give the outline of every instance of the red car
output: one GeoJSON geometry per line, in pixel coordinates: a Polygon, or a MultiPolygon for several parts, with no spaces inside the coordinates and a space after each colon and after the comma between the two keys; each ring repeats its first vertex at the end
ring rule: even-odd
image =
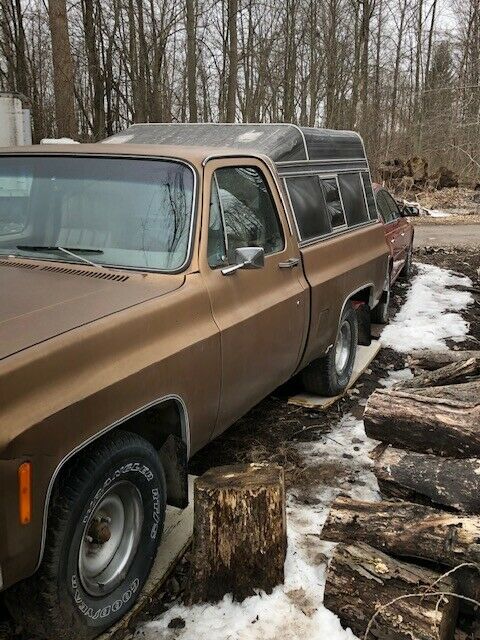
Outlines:
{"type": "MultiPolygon", "coordinates": [[[[386,240],[391,255],[390,268],[390,288],[400,275],[406,279],[410,278],[412,261],[414,231],[413,227],[405,217],[409,215],[418,215],[418,211],[414,211],[414,207],[399,205],[389,192],[380,185],[374,183],[373,187],[380,216],[383,222],[386,240]]],[[[388,311],[390,292],[388,291],[382,300],[373,311],[373,317],[374,321],[385,324],[388,320],[388,311]]]]}

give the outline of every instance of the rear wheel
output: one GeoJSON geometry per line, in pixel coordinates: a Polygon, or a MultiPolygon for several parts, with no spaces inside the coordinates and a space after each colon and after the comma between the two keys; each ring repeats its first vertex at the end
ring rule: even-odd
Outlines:
{"type": "Polygon", "coordinates": [[[310,393],[332,397],[338,395],[344,391],[350,382],[354,364],[358,342],[358,322],[356,313],[351,302],[348,302],[343,312],[335,343],[325,356],[314,361],[307,366],[302,373],[302,377],[305,388],[310,393]]]}
{"type": "Polygon", "coordinates": [[[6,593],[7,605],[15,618],[29,633],[58,640],[94,638],[124,615],[135,602],[148,576],[162,532],[166,503],[165,477],[156,451],[146,440],[126,432],[116,432],[91,446],[74,461],[55,488],[50,510],[44,559],[38,572],[6,593]]]}
{"type": "Polygon", "coordinates": [[[390,297],[391,297],[390,288],[388,291],[384,291],[382,295],[381,299],[377,305],[371,310],[371,322],[375,324],[387,324],[389,319],[390,297]]]}

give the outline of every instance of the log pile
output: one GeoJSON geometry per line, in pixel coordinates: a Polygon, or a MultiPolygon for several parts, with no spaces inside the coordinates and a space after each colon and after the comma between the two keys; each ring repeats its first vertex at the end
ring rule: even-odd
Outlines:
{"type": "Polygon", "coordinates": [[[424,157],[414,156],[404,160],[397,158],[384,161],[379,168],[382,179],[391,185],[397,187],[402,188],[407,191],[434,190],[440,190],[446,188],[458,187],[459,183],[457,175],[449,168],[442,166],[434,171],[430,170],[428,161],[424,157]]]}
{"type": "Polygon", "coordinates": [[[381,502],[372,503],[340,497],[333,504],[322,532],[322,538],[338,543],[327,577],[325,592],[325,605],[337,614],[344,625],[362,637],[368,632],[369,638],[405,638],[423,640],[451,640],[458,637],[480,639],[480,462],[480,351],[450,352],[417,352],[410,357],[409,364],[418,376],[387,389],[377,389],[367,401],[364,417],[366,434],[381,442],[373,453],[374,469],[383,498],[381,502]]]}

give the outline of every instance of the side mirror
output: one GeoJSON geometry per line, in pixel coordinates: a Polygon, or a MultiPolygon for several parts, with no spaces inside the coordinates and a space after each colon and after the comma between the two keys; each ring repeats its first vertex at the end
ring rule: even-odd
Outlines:
{"type": "Polygon", "coordinates": [[[258,269],[264,267],[265,257],[265,253],[263,247],[244,247],[235,249],[234,264],[221,270],[223,275],[229,275],[240,269],[258,269]]]}
{"type": "Polygon", "coordinates": [[[420,214],[419,208],[415,206],[411,205],[403,205],[405,206],[401,209],[401,213],[402,217],[412,217],[419,216],[420,214]]]}

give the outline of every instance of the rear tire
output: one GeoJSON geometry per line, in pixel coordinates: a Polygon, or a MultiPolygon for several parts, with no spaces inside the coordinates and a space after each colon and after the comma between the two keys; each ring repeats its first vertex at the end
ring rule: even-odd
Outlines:
{"type": "Polygon", "coordinates": [[[119,431],[96,442],[75,458],[54,488],[49,514],[46,544],[42,563],[36,574],[7,591],[5,595],[8,608],[16,620],[27,632],[44,638],[90,640],[119,620],[134,604],[149,574],[163,529],[166,501],[165,476],[156,451],[146,440],[128,432],[119,431]]]}
{"type": "Polygon", "coordinates": [[[389,319],[390,298],[391,294],[390,290],[383,292],[382,297],[380,301],[371,311],[371,322],[374,324],[388,324],[389,319]]]}
{"type": "Polygon", "coordinates": [[[341,394],[347,387],[350,381],[354,365],[358,342],[358,322],[356,313],[351,302],[348,302],[342,314],[339,329],[335,343],[325,356],[314,361],[307,366],[302,373],[303,384],[308,392],[313,394],[331,397],[341,394]]]}

